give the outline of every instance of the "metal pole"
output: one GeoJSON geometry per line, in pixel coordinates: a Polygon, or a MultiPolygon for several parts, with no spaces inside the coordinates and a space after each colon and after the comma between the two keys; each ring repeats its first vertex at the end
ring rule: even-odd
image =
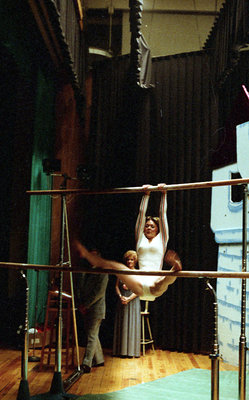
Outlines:
{"type": "Polygon", "coordinates": [[[20,271],[22,277],[25,281],[26,287],[26,300],[25,315],[24,332],[23,347],[22,352],[21,373],[21,379],[17,397],[17,400],[29,400],[30,398],[29,388],[28,381],[28,345],[29,337],[28,332],[29,326],[28,319],[29,297],[29,288],[27,278],[23,271],[20,271]]]}
{"type": "MultiPolygon", "coordinates": [[[[72,308],[73,318],[74,332],[75,338],[76,352],[77,364],[77,368],[80,372],[80,365],[79,354],[78,341],[77,326],[75,310],[74,292],[73,277],[72,272],[69,273],[70,279],[70,284],[72,300],[72,308]]],[[[70,243],[69,234],[68,219],[67,215],[66,202],[64,205],[65,209],[64,213],[65,215],[66,233],[66,237],[68,256],[68,264],[70,268],[72,268],[71,259],[70,243]]]]}
{"type": "MultiPolygon", "coordinates": [[[[70,279],[70,283],[72,302],[73,325],[74,329],[74,334],[76,353],[77,364],[77,368],[67,379],[63,381],[63,385],[66,392],[78,379],[79,379],[82,374],[80,367],[79,349],[78,340],[77,322],[76,319],[74,295],[73,275],[71,271],[69,273],[70,279]]],[[[71,261],[70,242],[69,238],[69,234],[68,219],[67,214],[66,201],[64,204],[65,210],[64,208],[65,221],[66,233],[66,237],[68,256],[68,262],[69,268],[72,268],[71,261]]]]}
{"type": "Polygon", "coordinates": [[[236,279],[240,278],[249,279],[249,272],[232,272],[224,271],[226,272],[214,271],[200,271],[194,270],[190,271],[186,270],[186,271],[173,272],[165,270],[154,271],[128,270],[123,270],[105,269],[97,268],[89,270],[79,266],[74,266],[70,267],[66,266],[51,265],[33,264],[18,263],[10,262],[0,262],[0,268],[18,269],[27,269],[42,270],[46,270],[56,272],[67,272],[80,273],[85,272],[93,274],[102,274],[121,275],[119,274],[127,275],[131,275],[160,276],[175,276],[178,278],[223,278],[236,279]]]}
{"type": "Polygon", "coordinates": [[[213,353],[209,355],[209,356],[211,360],[211,399],[214,400],[219,400],[219,365],[220,357],[219,353],[218,334],[218,306],[216,293],[213,288],[211,284],[207,280],[207,285],[208,289],[212,292],[214,299],[213,305],[214,307],[214,326],[213,347],[213,353]]]}
{"type": "MultiPolygon", "coordinates": [[[[125,187],[121,188],[115,188],[99,190],[77,189],[69,189],[47,190],[39,190],[27,191],[26,193],[30,195],[36,195],[69,194],[96,195],[103,194],[123,194],[144,192],[145,191],[144,187],[125,187]]],[[[165,185],[163,189],[156,186],[151,186],[148,190],[152,192],[156,192],[164,190],[171,191],[183,190],[198,189],[205,189],[218,186],[231,186],[236,185],[249,184],[249,178],[242,178],[244,179],[225,180],[188,183],[176,184],[165,185]]]]}
{"type": "Polygon", "coordinates": [[[37,317],[38,301],[39,283],[39,269],[36,274],[36,292],[35,309],[35,315],[34,328],[33,345],[33,355],[29,356],[28,359],[29,362],[36,362],[40,361],[40,357],[36,356],[35,353],[36,334],[37,317]]]}
{"type": "MultiPolygon", "coordinates": [[[[246,400],[246,349],[247,351],[246,344],[245,328],[246,320],[246,279],[242,278],[241,287],[241,330],[239,346],[239,400],[246,400]]],[[[242,253],[242,272],[245,273],[247,269],[247,204],[248,190],[247,185],[244,185],[243,190],[243,230],[242,253]]]]}
{"type": "MultiPolygon", "coordinates": [[[[64,392],[63,383],[61,375],[61,369],[62,347],[62,302],[63,280],[63,271],[60,271],[59,288],[58,308],[57,327],[57,342],[55,364],[55,370],[50,390],[50,394],[58,394],[64,392]]],[[[60,260],[59,264],[63,267],[64,259],[64,252],[65,230],[65,220],[64,209],[65,195],[61,195],[61,227],[60,260]]]]}

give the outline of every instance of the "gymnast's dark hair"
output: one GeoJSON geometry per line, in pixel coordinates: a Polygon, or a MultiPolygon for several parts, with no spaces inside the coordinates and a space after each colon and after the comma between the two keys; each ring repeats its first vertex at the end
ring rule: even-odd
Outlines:
{"type": "Polygon", "coordinates": [[[156,224],[158,228],[158,233],[160,230],[159,221],[159,217],[146,216],[146,218],[145,222],[149,221],[150,220],[151,220],[156,224]]]}

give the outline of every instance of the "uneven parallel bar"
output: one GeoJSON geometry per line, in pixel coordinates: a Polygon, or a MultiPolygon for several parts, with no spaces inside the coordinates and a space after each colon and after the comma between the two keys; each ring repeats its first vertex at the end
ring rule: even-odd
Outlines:
{"type": "Polygon", "coordinates": [[[93,274],[102,274],[109,273],[107,274],[117,275],[121,274],[126,275],[134,275],[163,276],[175,276],[181,278],[202,278],[206,277],[211,278],[242,278],[249,279],[249,272],[230,272],[226,271],[222,272],[216,271],[186,271],[172,272],[168,270],[152,271],[130,270],[121,270],[107,269],[95,268],[91,270],[78,267],[61,266],[53,265],[28,264],[22,263],[0,262],[0,268],[23,269],[45,270],[58,271],[68,272],[79,273],[85,272],[93,274]]]}
{"type": "MultiPolygon", "coordinates": [[[[98,190],[78,189],[69,189],[47,190],[39,190],[27,191],[26,193],[30,195],[47,195],[70,194],[95,195],[104,194],[111,194],[134,193],[143,192],[146,190],[142,187],[124,187],[122,188],[118,188],[98,190]]],[[[249,178],[245,178],[241,179],[228,180],[216,181],[212,181],[189,183],[177,184],[165,185],[164,189],[157,187],[159,186],[151,186],[149,190],[152,192],[160,191],[164,190],[171,191],[207,188],[218,186],[231,186],[236,185],[249,184],[249,178]]]]}

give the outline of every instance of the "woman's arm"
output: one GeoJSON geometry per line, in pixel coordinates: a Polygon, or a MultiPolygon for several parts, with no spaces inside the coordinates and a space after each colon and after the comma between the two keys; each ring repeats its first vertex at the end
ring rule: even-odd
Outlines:
{"type": "MultiPolygon", "coordinates": [[[[150,197],[150,193],[148,190],[143,196],[140,203],[139,211],[135,227],[135,240],[137,243],[139,239],[144,230],[145,221],[146,213],[148,205],[149,197],[150,197]]],[[[148,187],[147,185],[146,188],[148,187]]]]}
{"type": "MultiPolygon", "coordinates": [[[[160,204],[159,213],[159,217],[160,233],[161,233],[164,250],[165,252],[166,250],[169,237],[169,231],[167,217],[167,191],[163,190],[165,191],[162,191],[160,204]]],[[[163,189],[163,185],[158,185],[161,186],[163,189]]]]}
{"type": "Polygon", "coordinates": [[[117,278],[116,281],[115,288],[116,292],[120,299],[122,297],[119,287],[119,278],[117,278]]]}
{"type": "Polygon", "coordinates": [[[137,297],[139,297],[134,293],[133,293],[127,298],[128,302],[129,302],[133,300],[137,297]]]}

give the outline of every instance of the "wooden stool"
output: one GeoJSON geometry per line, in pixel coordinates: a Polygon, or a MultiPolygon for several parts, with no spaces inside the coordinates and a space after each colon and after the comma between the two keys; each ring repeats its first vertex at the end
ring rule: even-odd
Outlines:
{"type": "Polygon", "coordinates": [[[149,316],[150,312],[148,310],[148,301],[145,301],[145,306],[144,311],[141,311],[141,315],[142,331],[141,346],[142,344],[143,355],[145,355],[145,346],[151,343],[153,351],[154,353],[154,341],[152,337],[152,334],[149,320],[149,316]],[[147,324],[147,329],[149,336],[149,338],[146,338],[145,335],[145,319],[147,324]]]}
{"type": "MultiPolygon", "coordinates": [[[[56,354],[56,347],[53,342],[57,340],[56,333],[56,324],[58,316],[58,307],[59,293],[58,289],[53,291],[49,291],[48,295],[46,312],[44,326],[44,332],[42,344],[41,357],[40,361],[39,370],[41,370],[44,363],[44,355],[47,354],[47,365],[50,365],[51,353],[56,354]],[[49,339],[49,345],[47,349],[45,348],[47,343],[47,336],[48,332],[50,334],[49,339]]],[[[74,333],[72,333],[71,340],[70,342],[70,336],[72,329],[71,317],[72,309],[72,297],[69,293],[62,292],[62,315],[63,319],[62,324],[62,342],[65,348],[61,350],[62,354],[65,353],[66,357],[66,372],[68,372],[69,352],[71,346],[72,352],[72,365],[74,365],[74,333]]]]}

